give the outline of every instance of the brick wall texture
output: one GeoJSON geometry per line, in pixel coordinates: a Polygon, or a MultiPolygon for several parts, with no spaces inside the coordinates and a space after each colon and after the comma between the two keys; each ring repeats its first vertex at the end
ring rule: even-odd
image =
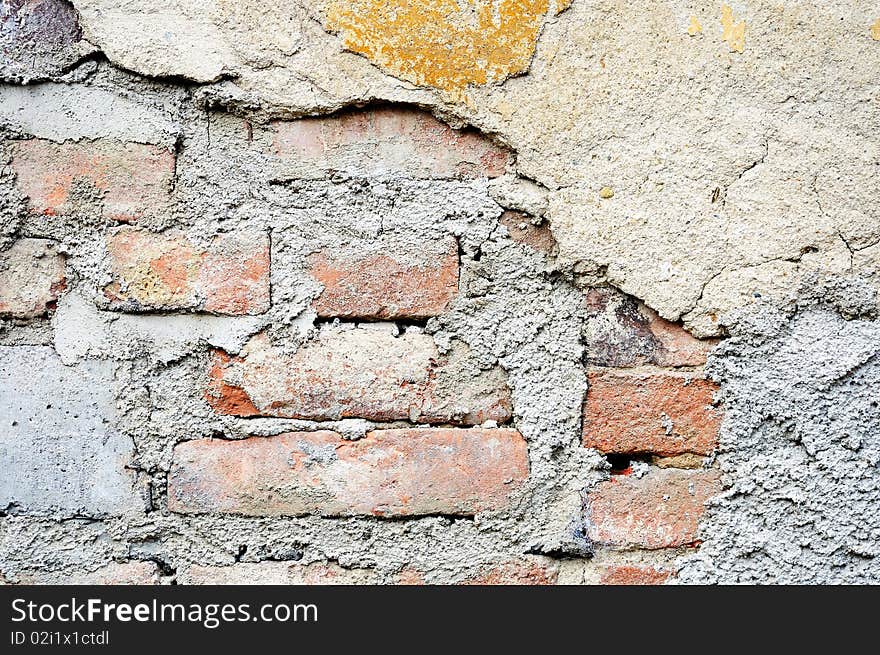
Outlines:
{"type": "MultiPolygon", "coordinates": [[[[477,44],[490,63],[452,48],[447,68],[432,60],[428,68],[384,57],[390,50],[354,38],[342,2],[330,3],[322,38],[339,39],[348,52],[321,84],[336,93],[373,60],[383,75],[398,79],[395,101],[366,82],[341,99],[315,90],[307,104],[297,86],[310,77],[264,78],[241,62],[263,61],[270,76],[272,52],[298,51],[277,21],[251,28],[278,40],[229,42],[199,32],[201,22],[185,16],[201,55],[167,67],[144,35],[143,65],[127,58],[126,47],[84,2],[6,3],[0,11],[0,46],[5,60],[0,88],[0,480],[0,579],[6,583],[191,584],[664,584],[680,581],[681,563],[697,559],[708,537],[706,515],[731,486],[717,462],[728,412],[710,363],[728,336],[727,328],[693,329],[671,299],[643,292],[638,272],[662,258],[672,278],[687,277],[687,254],[676,259],[645,241],[631,241],[642,263],[621,256],[561,257],[562,194],[583,178],[530,174],[577,138],[568,132],[558,143],[506,137],[471,109],[468,88],[529,84],[528,62],[545,23],[562,24],[576,10],[550,3],[525,18],[502,2],[506,25],[520,24],[516,45],[477,44]],[[82,41],[80,21],[89,21],[94,43],[82,41]]],[[[594,217],[623,193],[603,177],[575,224],[596,243],[643,220],[627,214],[597,228],[594,217]]],[[[492,110],[500,116],[531,110],[537,134],[547,116],[499,97],[492,110]]],[[[666,171],[658,164],[636,193],[650,206],[666,171]]],[[[619,54],[596,50],[595,71],[618,65],[619,54]]],[[[597,171],[616,156],[594,141],[597,171]]],[[[659,162],[678,156],[657,146],[642,156],[659,162]]],[[[670,291],[699,303],[700,285],[670,291]]],[[[637,174],[620,173],[632,195],[637,174]]],[[[710,322],[708,308],[693,324],[710,322]]]]}

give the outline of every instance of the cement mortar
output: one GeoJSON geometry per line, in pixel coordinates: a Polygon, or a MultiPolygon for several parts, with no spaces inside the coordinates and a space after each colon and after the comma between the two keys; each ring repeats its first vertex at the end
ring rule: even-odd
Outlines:
{"type": "Polygon", "coordinates": [[[718,460],[727,487],[724,494],[711,503],[701,529],[706,536],[698,555],[683,562],[679,577],[682,583],[876,583],[880,572],[880,415],[880,321],[846,320],[830,307],[813,307],[802,310],[792,321],[779,327],[772,337],[739,336],[723,342],[710,361],[709,371],[722,385],[721,395],[726,409],[718,460]]]}

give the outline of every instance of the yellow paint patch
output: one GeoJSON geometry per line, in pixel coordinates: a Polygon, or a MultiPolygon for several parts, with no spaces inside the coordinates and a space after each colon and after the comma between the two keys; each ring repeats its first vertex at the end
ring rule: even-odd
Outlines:
{"type": "Polygon", "coordinates": [[[871,36],[875,40],[880,41],[880,17],[873,24],[870,29],[871,36]]]}
{"type": "Polygon", "coordinates": [[[528,70],[540,31],[547,19],[561,12],[570,5],[571,0],[332,0],[327,11],[325,30],[341,34],[346,49],[365,56],[386,72],[419,85],[435,87],[460,97],[467,86],[497,82],[528,70]]]}
{"type": "Polygon", "coordinates": [[[734,19],[732,8],[725,4],[721,9],[722,40],[728,43],[731,52],[744,52],[746,22],[742,21],[738,23],[734,19]]]}
{"type": "Polygon", "coordinates": [[[692,15],[690,18],[690,23],[687,31],[690,36],[695,36],[702,33],[703,29],[701,24],[696,16],[692,15]]]}

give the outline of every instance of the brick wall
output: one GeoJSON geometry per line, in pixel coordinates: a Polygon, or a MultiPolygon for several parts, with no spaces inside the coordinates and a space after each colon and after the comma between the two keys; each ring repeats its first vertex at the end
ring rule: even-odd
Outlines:
{"type": "MultiPolygon", "coordinates": [[[[7,582],[376,584],[657,584],[675,577],[676,558],[698,549],[703,508],[722,488],[712,463],[722,414],[702,367],[714,343],[699,340],[611,287],[587,288],[572,275],[552,273],[556,248],[552,233],[538,211],[509,190],[533,184],[515,176],[515,153],[473,130],[455,130],[428,113],[407,106],[383,106],[284,121],[191,107],[172,138],[147,121],[139,139],[101,132],[68,138],[27,133],[5,135],[7,205],[14,219],[0,236],[0,380],[4,522],[36,537],[24,551],[2,553],[0,571],[7,582]],[[97,537],[62,555],[53,545],[70,542],[73,526],[83,521],[97,537]]],[[[72,116],[71,135],[83,124],[72,116]]]]}

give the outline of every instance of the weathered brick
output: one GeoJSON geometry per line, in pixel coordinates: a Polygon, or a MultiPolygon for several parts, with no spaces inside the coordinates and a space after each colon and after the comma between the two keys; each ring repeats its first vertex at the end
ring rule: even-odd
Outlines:
{"type": "Polygon", "coordinates": [[[466,585],[502,585],[506,586],[523,585],[552,585],[556,584],[559,572],[556,564],[550,561],[546,561],[542,558],[522,558],[505,561],[488,567],[459,583],[466,585]]]}
{"type": "Polygon", "coordinates": [[[534,249],[551,255],[556,249],[556,242],[548,223],[533,224],[530,216],[524,213],[516,211],[505,211],[499,219],[500,223],[506,227],[511,237],[514,241],[528,246],[534,249]]]}
{"type": "Polygon", "coordinates": [[[586,319],[583,329],[583,338],[586,346],[588,362],[597,366],[618,367],[629,367],[651,364],[662,366],[698,366],[705,363],[708,352],[717,344],[717,340],[698,340],[678,325],[662,318],[654,311],[635,299],[612,289],[595,288],[587,291],[585,298],[586,319]]]}
{"type": "Polygon", "coordinates": [[[342,172],[355,176],[375,176],[401,174],[417,178],[456,178],[495,177],[504,173],[510,153],[475,132],[454,130],[426,112],[404,107],[387,107],[342,113],[334,116],[272,123],[273,151],[283,159],[284,172],[292,177],[321,178],[332,172],[342,172]]]}
{"type": "Polygon", "coordinates": [[[271,437],[256,437],[239,440],[195,440],[176,445],[168,481],[168,510],[181,513],[221,512],[257,516],[321,514],[327,516],[379,515],[396,516],[433,514],[470,515],[480,511],[506,507],[510,495],[528,476],[527,446],[520,433],[509,429],[416,428],[412,429],[371,431],[361,440],[347,441],[334,432],[288,433],[271,437]]]}
{"type": "Polygon", "coordinates": [[[206,398],[217,412],[241,416],[261,415],[319,420],[359,417],[377,421],[410,420],[417,422],[475,425],[491,420],[504,424],[511,416],[510,393],[503,373],[499,368],[480,370],[472,363],[466,346],[456,344],[448,355],[440,356],[430,335],[412,332],[397,336],[383,329],[327,329],[291,356],[274,349],[266,335],[257,335],[246,346],[238,358],[216,351],[210,372],[206,398]]]}
{"type": "Polygon", "coordinates": [[[457,244],[454,239],[449,239],[440,255],[426,247],[421,252],[405,253],[405,257],[398,257],[398,253],[374,255],[357,259],[350,259],[327,253],[316,253],[309,258],[310,274],[324,289],[313,305],[319,316],[328,317],[381,319],[416,319],[432,317],[442,313],[458,292],[458,259],[457,244]]]}
{"type": "Polygon", "coordinates": [[[14,143],[12,164],[17,176],[17,187],[29,198],[31,211],[45,215],[68,214],[80,211],[93,212],[95,194],[102,198],[102,217],[122,222],[133,222],[148,214],[162,213],[168,208],[175,157],[166,149],[155,146],[104,140],[77,143],[71,142],[59,144],[37,139],[32,139],[14,143]]]}
{"type": "Polygon", "coordinates": [[[175,310],[189,309],[229,315],[259,314],[266,311],[270,306],[269,236],[262,232],[225,234],[218,236],[207,246],[201,246],[179,232],[154,233],[144,230],[125,227],[114,230],[106,239],[113,281],[103,290],[111,308],[127,311],[175,310]]]}
{"type": "Polygon", "coordinates": [[[617,546],[636,546],[650,549],[688,545],[697,542],[698,522],[704,511],[707,500],[721,492],[719,472],[712,470],[686,471],[671,469],[652,469],[641,478],[634,475],[615,475],[600,484],[589,493],[587,507],[588,535],[594,542],[617,546]]]}
{"type": "Polygon", "coordinates": [[[17,82],[27,82],[61,74],[69,66],[75,63],[84,50],[77,47],[81,35],[76,12],[71,3],[63,0],[4,0],[0,5],[0,78],[17,82]]]}
{"type": "Polygon", "coordinates": [[[10,248],[0,253],[0,317],[23,319],[31,319],[45,314],[53,308],[60,294],[65,289],[65,257],[56,251],[57,243],[48,240],[24,238],[14,242],[10,248]]]}
{"type": "Polygon", "coordinates": [[[673,456],[685,453],[708,454],[716,447],[721,416],[720,410],[712,406],[716,385],[708,380],[659,371],[647,372],[602,371],[589,374],[589,387],[584,407],[583,445],[608,453],[648,453],[665,456],[673,456]]]}
{"type": "Polygon", "coordinates": [[[622,564],[606,567],[600,577],[599,583],[605,585],[662,585],[670,576],[670,571],[662,570],[649,566],[640,566],[634,565],[622,564]]]}
{"type": "Polygon", "coordinates": [[[499,557],[498,561],[470,567],[464,572],[456,572],[451,575],[445,574],[439,579],[426,577],[426,572],[410,565],[403,568],[394,578],[393,583],[399,585],[423,585],[438,582],[442,584],[449,583],[463,585],[556,585],[559,573],[558,563],[550,558],[535,556],[525,556],[516,558],[499,557]]]}
{"type": "Polygon", "coordinates": [[[394,577],[393,584],[403,586],[419,586],[427,584],[424,574],[424,572],[412,566],[407,565],[394,577]]]}
{"type": "Polygon", "coordinates": [[[23,571],[14,576],[18,584],[39,585],[154,585],[159,584],[159,571],[157,565],[152,562],[129,561],[120,563],[112,562],[93,571],[74,570],[68,569],[56,572],[33,570],[23,571]]]}
{"type": "Polygon", "coordinates": [[[177,583],[187,585],[368,585],[377,583],[377,576],[373,570],[359,568],[347,569],[331,562],[315,562],[308,564],[301,564],[296,562],[267,561],[261,562],[237,563],[233,565],[225,566],[191,565],[183,569],[177,576],[177,583]]]}

